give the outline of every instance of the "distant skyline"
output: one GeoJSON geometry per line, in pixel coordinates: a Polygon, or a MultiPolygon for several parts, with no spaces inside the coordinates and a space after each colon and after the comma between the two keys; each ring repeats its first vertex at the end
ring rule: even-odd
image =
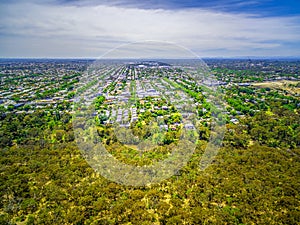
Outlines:
{"type": "MultiPolygon", "coordinates": [[[[201,57],[300,57],[300,0],[251,0],[247,1],[241,0],[178,1],[174,0],[161,1],[153,0],[148,1],[128,0],[109,1],[83,0],[28,0],[1,0],[0,5],[0,58],[93,58],[98,57],[119,46],[135,42],[141,42],[149,40],[160,42],[174,43],[189,49],[201,57]]],[[[129,53],[123,50],[119,57],[126,57],[129,53]]]]}

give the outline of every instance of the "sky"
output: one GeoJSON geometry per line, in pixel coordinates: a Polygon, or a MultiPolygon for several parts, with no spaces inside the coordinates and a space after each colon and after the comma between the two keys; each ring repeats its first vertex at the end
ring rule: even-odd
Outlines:
{"type": "Polygon", "coordinates": [[[126,57],[134,51],[142,55],[148,53],[142,48],[153,48],[150,54],[164,54],[173,44],[174,48],[169,54],[175,55],[174,50],[178,49],[179,55],[186,49],[200,57],[300,57],[300,0],[197,0],[178,1],[174,0],[150,0],[146,1],[134,0],[101,1],[91,0],[0,0],[0,58],[88,58],[117,55],[119,57],[126,57]],[[146,43],[139,49],[133,43],[146,43]],[[161,51],[165,46],[165,50],[161,51]]]}

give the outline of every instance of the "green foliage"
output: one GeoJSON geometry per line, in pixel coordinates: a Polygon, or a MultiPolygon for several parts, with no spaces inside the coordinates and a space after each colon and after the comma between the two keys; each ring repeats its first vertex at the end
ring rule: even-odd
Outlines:
{"type": "Polygon", "coordinates": [[[43,146],[36,141],[33,145],[12,146],[6,151],[1,151],[1,183],[0,188],[2,213],[0,217],[0,222],[13,224],[22,221],[26,224],[88,224],[92,223],[111,224],[122,224],[126,223],[139,224],[199,224],[203,223],[230,224],[271,224],[297,224],[299,213],[295,207],[300,201],[299,191],[300,187],[297,175],[300,171],[299,157],[286,151],[258,145],[241,150],[223,148],[220,152],[214,164],[203,173],[197,167],[204,146],[199,145],[190,163],[181,170],[179,175],[174,176],[160,184],[139,188],[127,187],[110,182],[95,173],[85,161],[74,143],[47,144],[43,146]]]}
{"type": "Polygon", "coordinates": [[[68,99],[72,99],[75,95],[75,92],[69,92],[67,96],[68,99]]]}
{"type": "Polygon", "coordinates": [[[99,110],[100,109],[102,105],[105,100],[105,97],[101,95],[102,96],[98,96],[94,101],[96,111],[97,110],[99,110]]]}
{"type": "Polygon", "coordinates": [[[9,104],[7,108],[7,110],[12,111],[14,110],[14,106],[15,105],[9,104]]]}

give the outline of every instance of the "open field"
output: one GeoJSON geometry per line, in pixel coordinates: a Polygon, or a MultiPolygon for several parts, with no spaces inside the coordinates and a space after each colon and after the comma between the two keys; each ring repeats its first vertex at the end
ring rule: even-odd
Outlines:
{"type": "Polygon", "coordinates": [[[296,94],[300,94],[300,87],[297,87],[297,84],[300,83],[299,81],[283,80],[279,80],[277,81],[269,81],[265,82],[253,83],[252,86],[260,88],[269,88],[274,89],[283,90],[296,94]]]}

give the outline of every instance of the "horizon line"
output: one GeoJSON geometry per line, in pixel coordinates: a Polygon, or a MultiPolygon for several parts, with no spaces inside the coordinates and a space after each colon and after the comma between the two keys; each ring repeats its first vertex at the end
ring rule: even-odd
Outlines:
{"type": "Polygon", "coordinates": [[[154,59],[152,60],[159,59],[169,59],[167,60],[174,59],[193,59],[242,59],[300,59],[300,56],[209,56],[190,58],[154,58],[148,57],[150,58],[145,57],[133,58],[111,58],[91,57],[1,57],[0,55],[0,60],[7,59],[71,59],[76,59],[95,60],[133,60],[150,59],[154,59]]]}

